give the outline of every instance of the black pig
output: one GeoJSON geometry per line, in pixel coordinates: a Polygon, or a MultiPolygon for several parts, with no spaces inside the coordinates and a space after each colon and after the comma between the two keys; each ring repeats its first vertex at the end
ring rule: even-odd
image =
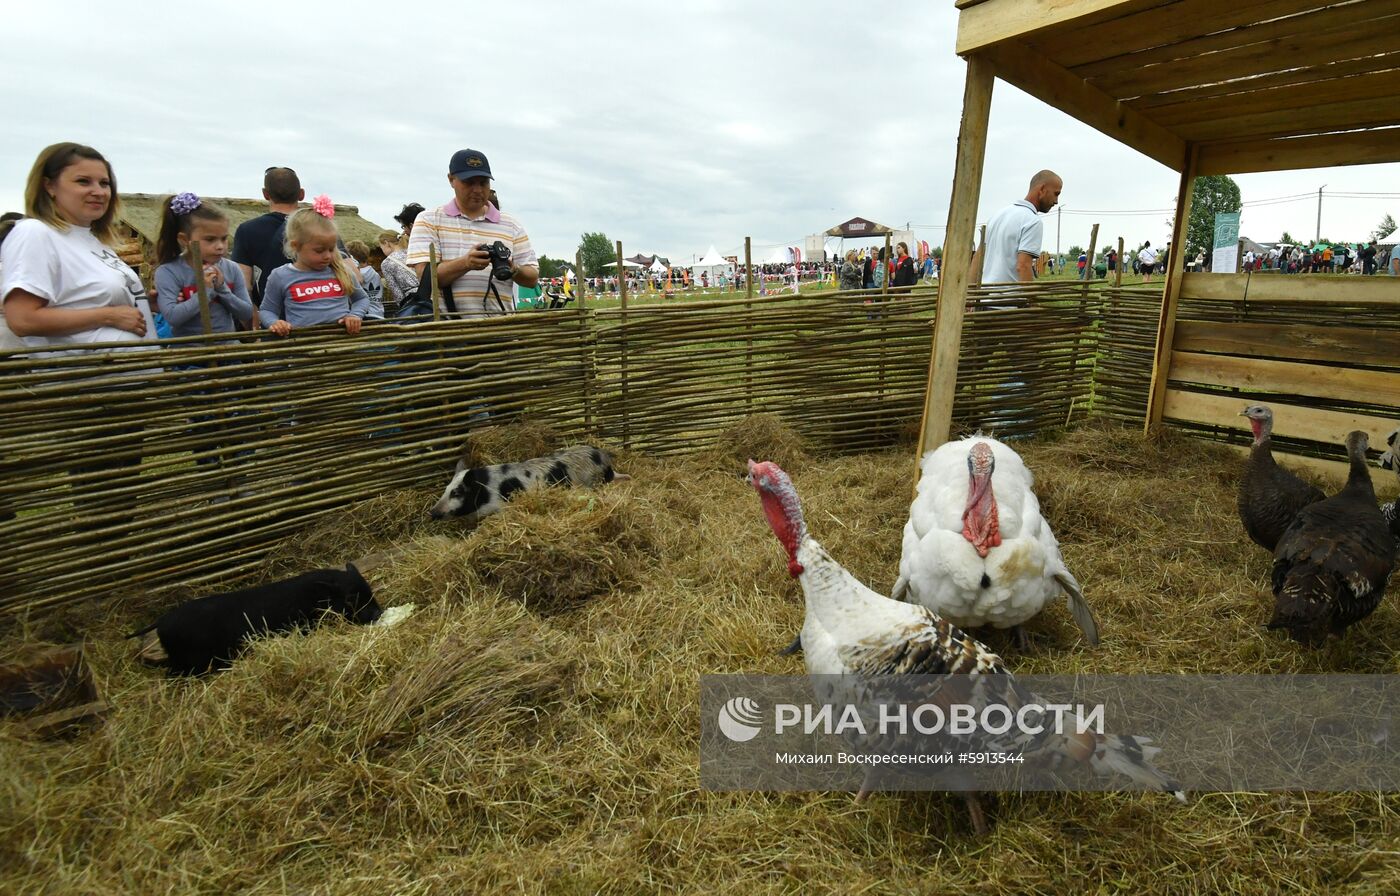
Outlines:
{"type": "Polygon", "coordinates": [[[371,587],[352,563],[343,570],[325,569],[312,571],[287,580],[190,600],[167,611],[153,624],[127,637],[149,636],[142,655],[166,667],[172,675],[199,675],[214,669],[227,668],[250,639],[263,633],[288,631],[315,626],[325,612],[334,612],[359,625],[377,620],[382,611],[372,595],[371,587]],[[157,639],[162,652],[154,649],[151,639],[157,639]]]}

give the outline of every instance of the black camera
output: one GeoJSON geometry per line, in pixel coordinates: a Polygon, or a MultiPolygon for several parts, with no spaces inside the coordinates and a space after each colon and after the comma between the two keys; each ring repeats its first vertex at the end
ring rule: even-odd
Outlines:
{"type": "Polygon", "coordinates": [[[489,245],[482,245],[490,257],[491,275],[494,279],[504,281],[512,280],[511,262],[511,251],[504,243],[498,240],[489,245]]]}

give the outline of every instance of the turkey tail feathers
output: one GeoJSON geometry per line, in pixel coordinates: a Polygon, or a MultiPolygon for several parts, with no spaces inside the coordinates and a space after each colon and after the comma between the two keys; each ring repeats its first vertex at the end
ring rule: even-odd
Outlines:
{"type": "Polygon", "coordinates": [[[1327,636],[1328,606],[1335,598],[1335,585],[1326,571],[1314,564],[1304,563],[1287,570],[1276,592],[1274,615],[1267,624],[1269,630],[1285,629],[1293,640],[1309,646],[1319,646],[1327,636]]]}
{"type": "Polygon", "coordinates": [[[1066,593],[1069,609],[1076,623],[1091,646],[1097,646],[1100,640],[1097,622],[1077,582],[1071,577],[1063,573],[1055,573],[1054,579],[1066,593]]]}
{"type": "Polygon", "coordinates": [[[889,595],[892,600],[899,601],[906,601],[906,595],[908,590],[909,580],[905,577],[901,575],[897,579],[889,595]]]}
{"type": "Polygon", "coordinates": [[[1089,764],[1096,774],[1106,775],[1116,772],[1152,789],[1172,793],[1182,804],[1187,802],[1185,793],[1178,784],[1155,768],[1150,761],[1161,749],[1150,745],[1150,739],[1134,736],[1104,735],[1089,760],[1089,764]]]}

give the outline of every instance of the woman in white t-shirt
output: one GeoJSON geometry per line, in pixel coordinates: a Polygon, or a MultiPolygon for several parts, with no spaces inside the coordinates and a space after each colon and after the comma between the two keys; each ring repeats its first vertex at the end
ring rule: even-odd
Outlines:
{"type": "Polygon", "coordinates": [[[110,165],[97,150],[75,143],[58,143],[41,152],[29,174],[25,196],[27,219],[17,222],[0,247],[0,299],[8,328],[30,348],[141,340],[147,335],[148,304],[140,277],[114,252],[117,184],[110,165]]]}
{"type": "MultiPolygon", "coordinates": [[[[0,310],[0,352],[26,348],[24,343],[10,332],[4,318],[3,312],[0,310]]],[[[7,212],[0,219],[0,247],[3,243],[9,232],[18,221],[24,219],[21,213],[7,212]]],[[[3,280],[3,263],[0,261],[0,280],[3,280]]]]}
{"type": "Polygon", "coordinates": [[[1143,283],[1150,282],[1151,275],[1157,261],[1157,254],[1150,246],[1149,240],[1138,253],[1138,257],[1143,283]]]}

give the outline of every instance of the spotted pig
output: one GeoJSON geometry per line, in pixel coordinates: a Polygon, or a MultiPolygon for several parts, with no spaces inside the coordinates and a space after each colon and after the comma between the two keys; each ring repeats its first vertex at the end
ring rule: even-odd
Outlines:
{"type": "Polygon", "coordinates": [[[514,493],[539,484],[548,486],[577,485],[590,487],[630,478],[614,471],[610,452],[584,444],[521,462],[469,468],[464,460],[458,462],[455,472],[442,497],[429,512],[433,518],[462,517],[468,522],[476,522],[500,510],[514,493]]]}

